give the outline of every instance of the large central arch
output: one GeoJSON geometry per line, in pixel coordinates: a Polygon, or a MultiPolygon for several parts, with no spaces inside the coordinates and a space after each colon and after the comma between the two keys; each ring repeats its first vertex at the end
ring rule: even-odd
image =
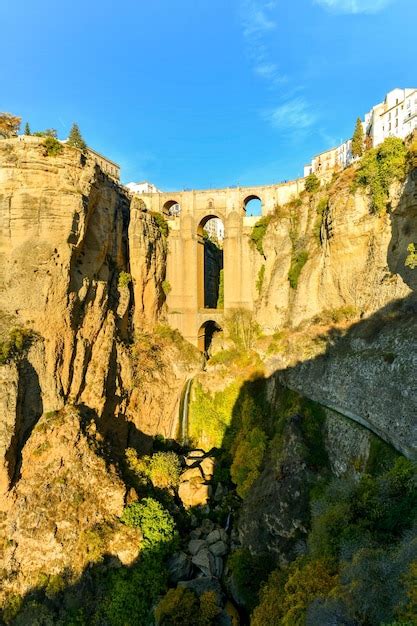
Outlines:
{"type": "Polygon", "coordinates": [[[216,228],[213,228],[210,235],[206,227],[215,220],[219,231],[224,229],[224,224],[222,218],[215,214],[210,213],[204,216],[200,221],[197,227],[197,287],[198,309],[214,309],[223,308],[222,294],[224,298],[224,282],[222,279],[224,270],[224,266],[222,242],[223,235],[215,236],[216,228]]]}

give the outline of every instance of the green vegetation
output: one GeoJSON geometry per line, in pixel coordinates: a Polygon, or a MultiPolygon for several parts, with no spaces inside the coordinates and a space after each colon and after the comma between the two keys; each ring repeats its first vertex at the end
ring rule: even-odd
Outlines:
{"type": "Polygon", "coordinates": [[[319,179],[315,173],[311,173],[306,177],[305,182],[305,190],[309,193],[313,194],[317,192],[319,189],[321,184],[319,179]]]}
{"type": "Polygon", "coordinates": [[[250,242],[257,250],[264,257],[263,240],[267,230],[268,226],[271,222],[272,216],[268,215],[260,218],[253,227],[250,237],[250,242]]]}
{"type": "Polygon", "coordinates": [[[168,296],[172,289],[172,287],[169,281],[165,279],[162,283],[162,289],[166,297],[168,296]]]}
{"type": "Polygon", "coordinates": [[[0,338],[0,364],[4,364],[12,359],[16,358],[23,353],[29,346],[32,335],[31,331],[29,331],[20,327],[15,327],[10,330],[8,334],[0,338]]]}
{"type": "Polygon", "coordinates": [[[199,599],[193,591],[178,586],[176,589],[170,589],[157,606],[155,610],[155,615],[160,626],[210,626],[217,623],[216,619],[221,610],[217,603],[217,598],[215,592],[211,591],[204,592],[199,599]]]}
{"type": "Polygon", "coordinates": [[[347,477],[335,479],[328,483],[312,506],[313,517],[308,539],[308,554],[287,566],[276,568],[260,592],[260,603],[253,613],[251,623],[255,626],[263,624],[292,625],[305,624],[307,614],[311,623],[353,623],[364,624],[415,623],[417,603],[416,585],[417,579],[417,467],[401,456],[388,450],[388,446],[382,442],[373,453],[379,457],[378,463],[372,462],[374,474],[365,474],[357,482],[347,477]]]}
{"type": "Polygon", "coordinates": [[[154,211],[150,211],[150,215],[151,215],[156,225],[164,237],[168,237],[169,231],[169,227],[167,222],[162,214],[154,211]]]}
{"type": "Polygon", "coordinates": [[[50,128],[49,128],[42,131],[36,131],[33,136],[40,137],[49,137],[57,139],[58,134],[56,129],[50,128]]]}
{"type": "Polygon", "coordinates": [[[363,153],[364,149],[364,137],[363,126],[360,118],[358,116],[356,123],[354,132],[352,140],[352,157],[361,157],[363,153]]]}
{"type": "Polygon", "coordinates": [[[389,189],[391,184],[396,180],[403,180],[406,174],[407,152],[406,148],[403,142],[400,138],[392,137],[387,137],[382,144],[375,148],[368,150],[361,159],[356,175],[356,184],[369,189],[371,201],[371,212],[380,215],[387,210],[389,189]]]}
{"type": "Polygon", "coordinates": [[[31,134],[30,126],[28,122],[26,122],[25,127],[25,129],[24,134],[28,136],[32,135],[31,134]]]}
{"type": "Polygon", "coordinates": [[[262,290],[263,282],[264,284],[265,268],[265,264],[262,264],[259,270],[256,282],[256,288],[258,292],[258,295],[260,295],[262,290]]]}
{"type": "Polygon", "coordinates": [[[172,517],[157,500],[148,497],[143,499],[139,502],[132,503],[125,508],[121,518],[122,522],[129,526],[140,529],[143,536],[143,545],[145,549],[148,548],[157,549],[159,553],[165,554],[170,552],[177,539],[177,535],[175,523],[172,517]]]}
{"type": "MultiPolygon", "coordinates": [[[[239,591],[239,595],[243,600],[248,611],[251,612],[257,606],[259,599],[259,589],[262,583],[267,579],[271,569],[271,559],[268,555],[254,556],[245,548],[237,548],[228,558],[227,565],[231,572],[233,577],[233,581],[239,591]]],[[[262,626],[264,626],[270,622],[264,621],[262,626]]]]}
{"type": "Polygon", "coordinates": [[[417,251],[416,244],[412,243],[410,243],[407,248],[408,254],[405,261],[405,266],[410,268],[411,269],[416,269],[417,267],[417,251]]]}
{"type": "Polygon", "coordinates": [[[78,126],[76,123],[73,123],[68,138],[67,145],[77,148],[82,151],[84,151],[87,149],[87,145],[82,136],[78,126]]]}
{"type": "Polygon", "coordinates": [[[304,237],[300,237],[299,232],[300,228],[299,213],[299,198],[288,205],[290,212],[290,225],[289,234],[292,246],[291,263],[288,275],[288,279],[290,283],[291,288],[297,289],[299,277],[304,266],[308,259],[309,253],[305,247],[306,243],[304,237]]]}
{"type": "Polygon", "coordinates": [[[220,271],[219,278],[219,287],[218,294],[217,307],[215,308],[223,309],[224,307],[224,271],[223,267],[220,271]]]}
{"type": "Polygon", "coordinates": [[[250,310],[241,307],[232,310],[227,316],[225,320],[225,326],[228,336],[234,343],[237,348],[247,352],[251,350],[255,339],[259,335],[260,331],[259,326],[255,320],[253,314],[250,310]]]}
{"type": "Polygon", "coordinates": [[[299,277],[304,266],[308,259],[309,254],[307,250],[301,249],[293,252],[291,260],[291,264],[288,275],[288,279],[290,283],[291,289],[297,289],[299,277]]]}
{"type": "Polygon", "coordinates": [[[121,289],[127,288],[132,282],[132,277],[130,273],[123,271],[119,273],[118,282],[118,288],[121,289]]]}
{"type": "Polygon", "coordinates": [[[63,150],[63,146],[58,139],[52,136],[46,136],[43,145],[45,148],[45,156],[56,156],[60,154],[63,150]]]}
{"type": "Polygon", "coordinates": [[[173,452],[158,452],[151,456],[146,456],[138,457],[136,451],[129,447],[126,451],[126,458],[129,469],[134,472],[139,479],[143,482],[149,479],[155,488],[164,489],[170,489],[178,486],[181,469],[181,465],[178,455],[173,452]]]}
{"type": "Polygon", "coordinates": [[[204,390],[201,384],[197,380],[193,385],[193,389],[192,400],[190,404],[189,435],[195,445],[202,446],[206,449],[213,447],[220,447],[227,428],[231,424],[233,408],[238,397],[241,384],[241,380],[236,380],[222,390],[212,393],[204,390]]]}
{"type": "Polygon", "coordinates": [[[324,197],[319,200],[316,210],[317,217],[313,228],[313,232],[315,239],[319,245],[322,243],[321,239],[321,235],[322,225],[329,206],[329,197],[324,197]]]}

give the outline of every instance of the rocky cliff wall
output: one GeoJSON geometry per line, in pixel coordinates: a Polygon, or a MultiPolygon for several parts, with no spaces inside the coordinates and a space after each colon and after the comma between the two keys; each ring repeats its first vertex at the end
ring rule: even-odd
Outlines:
{"type": "Polygon", "coordinates": [[[129,436],[162,432],[167,436],[171,434],[172,416],[166,406],[175,403],[187,374],[181,370],[180,356],[176,355],[177,369],[166,374],[167,385],[162,392],[160,382],[156,380],[155,396],[150,408],[141,399],[151,394],[152,380],[144,382],[139,366],[132,361],[132,340],[141,329],[155,326],[163,310],[162,282],[165,276],[166,240],[153,216],[134,204],[130,213],[130,197],[90,159],[74,148],[64,147],[57,156],[48,156],[43,139],[31,137],[0,141],[0,331],[4,341],[13,327],[24,328],[31,338],[19,356],[0,366],[2,385],[0,394],[2,466],[0,484],[4,493],[18,478],[21,451],[41,415],[71,404],[95,415],[102,433],[123,450],[129,436]]]}
{"type": "Polygon", "coordinates": [[[417,194],[416,177],[412,171],[405,182],[392,185],[389,202],[389,212],[380,216],[371,213],[369,198],[364,191],[351,189],[355,170],[351,168],[341,174],[318,193],[311,195],[305,193],[300,200],[278,208],[269,225],[263,240],[264,257],[252,248],[253,278],[253,292],[256,293],[256,282],[261,266],[265,266],[263,284],[255,306],[257,320],[268,333],[287,324],[294,327],[326,310],[348,306],[355,307],[359,313],[371,314],[395,299],[407,297],[417,286],[416,273],[404,267],[408,243],[417,240],[417,194]],[[292,288],[288,278],[294,256],[302,251],[309,255],[299,275],[296,288],[292,288]]]}

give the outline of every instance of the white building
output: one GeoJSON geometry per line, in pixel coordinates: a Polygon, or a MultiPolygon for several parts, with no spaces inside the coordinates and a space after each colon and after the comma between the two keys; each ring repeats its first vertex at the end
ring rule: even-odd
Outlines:
{"type": "Polygon", "coordinates": [[[397,88],[387,94],[383,102],[373,107],[365,116],[365,132],[371,138],[373,146],[377,146],[390,136],[405,138],[417,128],[417,89],[413,88],[407,88],[403,89],[397,88]]]}
{"type": "Polygon", "coordinates": [[[137,182],[138,183],[132,182],[129,183],[125,186],[133,193],[143,194],[146,193],[160,193],[160,190],[153,184],[147,181],[137,182]]]}
{"type": "MultiPolygon", "coordinates": [[[[365,136],[369,137],[372,148],[379,145],[390,135],[404,139],[417,128],[417,89],[411,88],[396,88],[387,94],[383,102],[376,105],[365,115],[363,125],[365,136]]],[[[310,164],[304,166],[304,178],[312,173],[320,173],[346,167],[351,164],[354,159],[351,150],[351,138],[340,145],[315,156],[310,164]]]]}
{"type": "Polygon", "coordinates": [[[224,240],[224,226],[222,220],[218,218],[211,218],[205,225],[203,229],[208,234],[209,238],[216,240],[220,243],[224,240]]]}

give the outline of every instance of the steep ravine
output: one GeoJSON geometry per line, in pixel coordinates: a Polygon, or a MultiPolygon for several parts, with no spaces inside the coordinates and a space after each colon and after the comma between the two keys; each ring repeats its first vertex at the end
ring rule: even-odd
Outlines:
{"type": "Polygon", "coordinates": [[[253,338],[249,346],[226,326],[202,372],[200,354],[165,323],[164,283],[168,240],[160,221],[76,149],[65,147],[58,156],[47,156],[41,137],[0,141],[0,329],[2,345],[0,372],[0,489],[0,542],[2,619],[8,624],[124,624],[179,623],[191,626],[248,624],[371,625],[407,619],[414,609],[406,594],[417,556],[414,528],[417,518],[416,474],[410,460],[417,449],[416,412],[416,272],[404,266],[407,244],[416,240],[416,178],[410,173],[405,182],[392,184],[388,214],[372,216],[365,192],[351,189],[353,170],[345,171],[317,195],[307,194],[275,212],[265,232],[262,255],[251,246],[253,289],[259,292],[255,312],[244,314],[253,338]],[[378,613],[368,596],[364,576],[370,562],[389,569],[392,590],[372,569],[372,582],[385,602],[378,613]],[[187,432],[177,442],[181,391],[191,378],[187,432]],[[309,252],[295,285],[289,281],[296,246],[309,252]],[[327,204],[318,228],[318,204],[325,198],[327,204]],[[263,265],[263,282],[255,286],[263,265]]]}

